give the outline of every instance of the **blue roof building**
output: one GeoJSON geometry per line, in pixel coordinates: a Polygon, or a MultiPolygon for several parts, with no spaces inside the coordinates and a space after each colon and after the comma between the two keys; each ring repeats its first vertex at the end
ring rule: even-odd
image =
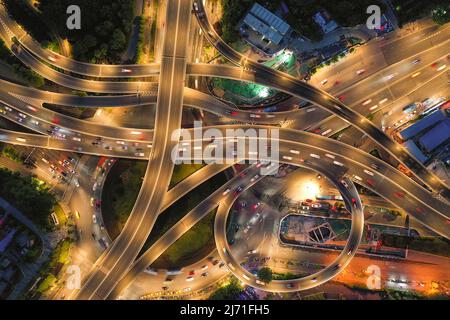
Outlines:
{"type": "Polygon", "coordinates": [[[424,155],[420,149],[418,147],[413,140],[407,140],[403,145],[409,152],[409,153],[422,163],[425,163],[428,159],[428,157],[424,155]]]}
{"type": "Polygon", "coordinates": [[[419,140],[420,144],[427,153],[432,151],[448,140],[450,139],[450,119],[448,118],[441,122],[422,136],[419,140]]]}
{"type": "Polygon", "coordinates": [[[266,39],[275,44],[278,45],[289,30],[290,26],[280,18],[262,6],[257,3],[255,3],[245,17],[244,16],[243,22],[256,32],[262,35],[264,39],[266,39]]]}
{"type": "Polygon", "coordinates": [[[250,12],[256,17],[278,32],[282,35],[286,34],[290,27],[289,25],[277,16],[256,2],[251,9],[250,12]]]}
{"type": "Polygon", "coordinates": [[[440,121],[441,121],[447,118],[445,114],[442,110],[438,110],[436,111],[410,126],[400,132],[400,135],[403,140],[407,140],[413,137],[422,131],[434,125],[440,121]]]}

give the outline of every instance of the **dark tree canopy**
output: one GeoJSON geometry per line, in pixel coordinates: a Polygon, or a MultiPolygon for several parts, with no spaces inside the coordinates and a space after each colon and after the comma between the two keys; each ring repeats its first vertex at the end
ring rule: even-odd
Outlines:
{"type": "Polygon", "coordinates": [[[73,53],[75,58],[83,61],[94,62],[116,63],[120,61],[120,55],[125,49],[127,44],[127,40],[131,32],[134,15],[134,1],[130,0],[60,0],[56,1],[52,0],[41,0],[38,8],[42,11],[43,19],[51,20],[54,27],[62,38],[68,38],[73,45],[73,53]],[[81,10],[81,30],[69,30],[66,26],[66,20],[68,16],[65,11],[69,5],[78,5],[81,10]]]}

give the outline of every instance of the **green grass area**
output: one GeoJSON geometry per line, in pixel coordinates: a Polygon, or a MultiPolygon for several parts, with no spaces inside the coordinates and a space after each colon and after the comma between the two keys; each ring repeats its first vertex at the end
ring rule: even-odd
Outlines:
{"type": "Polygon", "coordinates": [[[49,260],[44,266],[40,272],[40,274],[43,280],[39,283],[36,289],[36,292],[29,292],[27,294],[28,298],[32,297],[36,293],[39,295],[43,295],[52,287],[56,284],[57,277],[62,268],[70,262],[70,252],[72,245],[72,241],[69,239],[65,239],[60,241],[52,252],[49,260]]]}
{"type": "Polygon", "coordinates": [[[147,163],[146,161],[140,161],[124,159],[119,159],[109,173],[104,185],[102,195],[102,212],[105,225],[111,238],[116,238],[125,224],[131,212],[138,195],[142,182],[142,178],[145,174],[147,163]]]}
{"type": "Polygon", "coordinates": [[[215,246],[213,228],[214,230],[214,219],[216,210],[211,212],[197,223],[165,251],[152,265],[154,268],[169,268],[185,266],[195,262],[204,257],[212,251],[215,246]]]}
{"type": "MultiPolygon", "coordinates": [[[[102,212],[105,225],[111,238],[115,239],[123,228],[133,207],[140,189],[147,165],[146,161],[125,160],[120,159],[113,167],[109,173],[104,185],[102,195],[102,212]]],[[[147,242],[146,248],[158,237],[165,232],[181,218],[214,190],[223,184],[226,180],[224,174],[219,175],[205,182],[179,200],[173,205],[162,213],[158,219],[147,242]]],[[[175,166],[172,178],[170,184],[170,188],[172,187],[205,165],[203,164],[183,164],[175,166]]]]}
{"type": "Polygon", "coordinates": [[[158,239],[184,216],[202,201],[226,182],[226,177],[224,173],[218,173],[217,175],[206,181],[177,201],[170,207],[160,214],[141,252],[146,250],[158,239]]]}
{"type": "Polygon", "coordinates": [[[171,180],[169,187],[169,189],[171,188],[201,168],[206,165],[203,163],[201,164],[188,164],[176,165],[174,168],[171,180]]]}
{"type": "Polygon", "coordinates": [[[41,294],[43,294],[52,287],[54,286],[57,280],[55,276],[53,274],[49,274],[39,285],[37,289],[37,291],[41,294]]]}
{"type": "MultiPolygon", "coordinates": [[[[224,91],[224,98],[235,103],[241,103],[243,99],[248,103],[252,103],[275,95],[277,91],[267,87],[257,84],[227,79],[213,78],[212,80],[214,88],[218,88],[224,91]]],[[[280,54],[273,59],[263,63],[265,66],[288,73],[296,73],[294,68],[297,60],[294,54],[280,54]]]]}
{"type": "Polygon", "coordinates": [[[6,146],[2,151],[2,155],[11,160],[18,163],[23,163],[23,161],[21,157],[19,152],[13,147],[9,146],[6,146]]]}
{"type": "Polygon", "coordinates": [[[57,218],[59,222],[59,226],[64,226],[67,222],[68,221],[66,213],[64,211],[61,206],[57,203],[53,208],[54,211],[57,218]]]}
{"type": "Polygon", "coordinates": [[[298,279],[306,276],[310,274],[306,273],[302,273],[294,274],[289,272],[287,273],[273,273],[273,280],[287,280],[298,279]]]}

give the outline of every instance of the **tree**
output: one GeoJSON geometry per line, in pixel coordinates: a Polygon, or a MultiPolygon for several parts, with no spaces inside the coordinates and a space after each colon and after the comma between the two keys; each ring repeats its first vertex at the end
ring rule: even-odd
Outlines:
{"type": "Polygon", "coordinates": [[[450,6],[446,7],[445,6],[441,6],[432,11],[434,12],[433,13],[432,16],[434,22],[440,25],[442,25],[450,21],[450,6]]]}
{"type": "Polygon", "coordinates": [[[243,289],[239,284],[237,279],[233,277],[230,282],[230,283],[220,288],[215,292],[207,299],[212,300],[233,300],[237,299],[240,293],[241,293],[243,289]]]}
{"type": "Polygon", "coordinates": [[[112,38],[110,42],[110,48],[115,51],[119,51],[121,50],[125,47],[126,43],[126,38],[123,32],[119,29],[115,29],[113,33],[112,38]]]}
{"type": "Polygon", "coordinates": [[[257,275],[260,280],[267,283],[271,282],[273,278],[273,273],[271,269],[272,268],[267,267],[263,267],[258,271],[257,275]]]}

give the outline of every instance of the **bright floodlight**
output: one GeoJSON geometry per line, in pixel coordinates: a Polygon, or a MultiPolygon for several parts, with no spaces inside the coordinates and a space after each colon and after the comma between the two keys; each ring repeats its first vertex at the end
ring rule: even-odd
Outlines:
{"type": "Polygon", "coordinates": [[[258,95],[260,96],[258,97],[265,98],[269,96],[269,88],[265,87],[261,89],[258,95]]]}

